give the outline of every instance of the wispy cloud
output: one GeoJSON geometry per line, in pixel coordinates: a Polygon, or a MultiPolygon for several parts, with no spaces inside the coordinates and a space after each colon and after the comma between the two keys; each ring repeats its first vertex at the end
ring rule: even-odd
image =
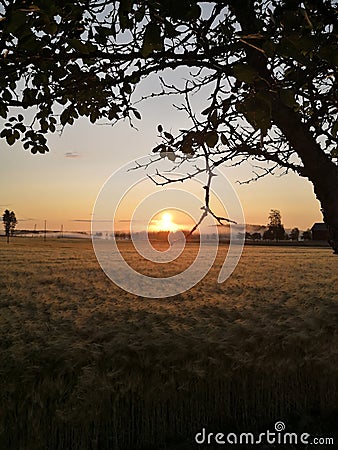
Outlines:
{"type": "Polygon", "coordinates": [[[76,152],[67,152],[63,155],[67,158],[78,158],[81,156],[76,152]]]}
{"type": "Polygon", "coordinates": [[[112,221],[112,219],[100,220],[84,219],[71,219],[72,222],[88,222],[86,223],[95,222],[100,222],[111,223],[112,221]]]}
{"type": "Polygon", "coordinates": [[[127,223],[136,222],[143,223],[147,223],[147,220],[143,219],[144,220],[138,219],[132,219],[134,220],[128,219],[122,219],[117,221],[120,223],[127,223]]]}

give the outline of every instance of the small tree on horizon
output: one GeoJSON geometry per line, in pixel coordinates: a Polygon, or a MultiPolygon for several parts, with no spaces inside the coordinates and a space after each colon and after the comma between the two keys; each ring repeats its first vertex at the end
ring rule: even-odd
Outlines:
{"type": "Polygon", "coordinates": [[[312,240],[312,233],[310,229],[308,229],[302,233],[302,235],[301,239],[305,241],[312,240]]]}
{"type": "Polygon", "coordinates": [[[13,236],[17,221],[14,211],[10,211],[6,209],[3,214],[3,222],[5,230],[5,234],[7,238],[7,243],[9,243],[9,239],[10,235],[13,236]]]}
{"type": "Polygon", "coordinates": [[[298,228],[296,227],[292,229],[290,233],[290,237],[292,241],[298,241],[299,239],[300,232],[298,228]]]}
{"type": "Polygon", "coordinates": [[[285,238],[285,230],[283,225],[281,221],[281,214],[279,210],[271,209],[270,212],[268,219],[269,219],[268,225],[268,233],[270,237],[268,237],[272,240],[276,240],[277,241],[286,239],[285,238]]]}

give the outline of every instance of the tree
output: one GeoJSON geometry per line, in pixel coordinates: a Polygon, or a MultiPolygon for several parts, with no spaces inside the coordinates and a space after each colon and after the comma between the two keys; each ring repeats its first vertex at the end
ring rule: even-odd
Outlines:
{"type": "Polygon", "coordinates": [[[261,240],[262,238],[262,237],[261,233],[257,232],[255,232],[252,234],[252,238],[254,241],[261,240]]]}
{"type": "Polygon", "coordinates": [[[290,237],[292,241],[298,241],[299,239],[300,232],[298,228],[293,228],[290,233],[290,237]]]}
{"type": "MultiPolygon", "coordinates": [[[[213,170],[220,164],[237,164],[249,160],[262,167],[253,178],[278,171],[293,171],[311,181],[322,208],[324,221],[328,224],[330,245],[338,252],[337,76],[338,52],[335,0],[264,0],[260,2],[249,0],[206,1],[188,0],[164,0],[158,3],[152,0],[88,1],[4,0],[3,16],[0,22],[0,71],[0,116],[6,120],[0,135],[10,145],[19,140],[33,153],[48,151],[46,135],[60,130],[81,116],[87,116],[93,123],[99,120],[113,122],[126,117],[132,120],[141,118],[133,100],[136,88],[143,79],[154,73],[161,75],[162,90],[151,95],[181,93],[185,99],[184,109],[192,120],[191,128],[172,134],[158,127],[162,140],[153,151],[178,163],[185,157],[202,158],[200,163],[211,179],[213,170]],[[190,94],[199,91],[203,96],[207,87],[209,91],[203,111],[194,111],[189,103],[190,94]],[[174,86],[165,80],[168,71],[186,67],[186,82],[174,86]]],[[[162,178],[162,184],[173,181],[162,178]]],[[[207,204],[209,182],[205,197],[207,204]]]]}
{"type": "Polygon", "coordinates": [[[268,229],[264,231],[263,235],[262,239],[263,237],[263,240],[273,240],[273,236],[272,232],[268,229]]]}
{"type": "Polygon", "coordinates": [[[12,210],[11,212],[7,209],[6,209],[3,214],[3,222],[5,230],[5,234],[7,238],[7,243],[9,243],[9,239],[10,235],[13,236],[17,221],[15,214],[12,210]]]}
{"type": "Polygon", "coordinates": [[[302,233],[302,235],[301,239],[305,241],[307,240],[311,240],[312,238],[312,233],[310,229],[308,229],[302,233]]]}
{"type": "Polygon", "coordinates": [[[278,241],[280,240],[284,240],[285,238],[285,231],[284,227],[281,222],[281,214],[279,210],[276,210],[272,209],[269,215],[268,230],[270,238],[270,239],[278,241]]]}

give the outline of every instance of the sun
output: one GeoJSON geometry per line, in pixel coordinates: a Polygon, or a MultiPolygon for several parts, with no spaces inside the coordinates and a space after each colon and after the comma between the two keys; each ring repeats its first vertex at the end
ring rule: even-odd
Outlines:
{"type": "Polygon", "coordinates": [[[165,231],[176,232],[178,229],[177,225],[173,222],[173,219],[171,214],[167,212],[166,212],[162,214],[160,219],[157,225],[158,230],[165,231]]]}

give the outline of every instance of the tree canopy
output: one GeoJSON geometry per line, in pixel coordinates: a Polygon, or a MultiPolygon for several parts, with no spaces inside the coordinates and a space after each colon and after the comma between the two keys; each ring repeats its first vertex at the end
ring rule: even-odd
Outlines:
{"type": "Polygon", "coordinates": [[[268,0],[264,1],[242,0],[217,1],[173,0],[156,1],[152,0],[79,0],[75,1],[43,0],[2,1],[0,28],[0,93],[0,114],[5,120],[0,136],[11,146],[18,140],[33,153],[48,151],[47,136],[85,115],[94,123],[100,120],[111,122],[128,117],[132,120],[140,120],[141,116],[133,100],[136,89],[143,79],[155,73],[161,78],[162,90],[152,95],[181,93],[185,100],[184,108],[191,120],[191,127],[173,135],[158,125],[162,141],[153,151],[174,161],[187,156],[205,161],[204,169],[211,174],[214,167],[224,163],[238,164],[249,159],[258,166],[263,162],[271,162],[256,172],[255,179],[279,169],[294,171],[310,180],[323,209],[324,220],[328,223],[331,244],[338,252],[337,84],[338,47],[337,40],[337,14],[334,0],[268,0]],[[200,90],[209,85],[208,106],[201,111],[192,110],[189,99],[191,94],[200,90]],[[167,72],[182,67],[186,68],[188,76],[184,86],[173,86],[165,80],[167,72]]]}
{"type": "Polygon", "coordinates": [[[7,238],[7,242],[9,242],[9,238],[11,234],[13,236],[15,228],[17,224],[17,220],[14,212],[7,209],[6,209],[3,214],[2,218],[5,231],[5,234],[7,238]]]}
{"type": "Polygon", "coordinates": [[[269,217],[268,228],[267,232],[268,232],[269,239],[276,240],[276,241],[285,239],[286,235],[284,227],[282,223],[281,214],[279,210],[274,210],[273,208],[270,212],[269,217]]]}

